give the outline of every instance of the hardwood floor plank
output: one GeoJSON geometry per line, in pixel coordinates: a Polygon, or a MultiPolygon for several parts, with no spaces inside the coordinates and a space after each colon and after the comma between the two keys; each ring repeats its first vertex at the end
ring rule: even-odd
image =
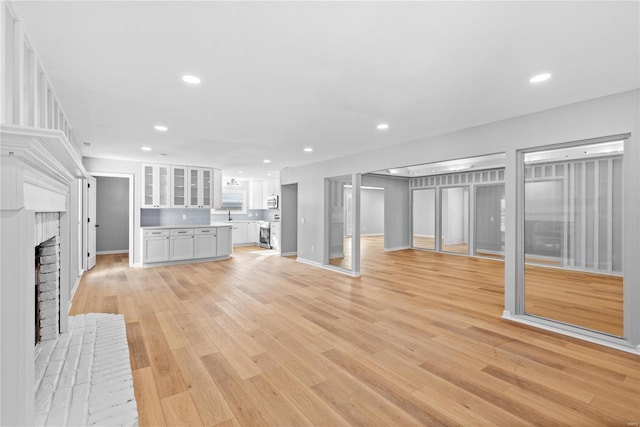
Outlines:
{"type": "Polygon", "coordinates": [[[151,367],[144,368],[133,370],[134,389],[139,419],[139,424],[143,426],[166,426],[165,419],[157,389],[153,373],[151,367]]]}
{"type": "Polygon", "coordinates": [[[131,364],[131,369],[134,370],[150,366],[150,364],[145,345],[141,327],[138,322],[130,322],[126,324],[126,332],[131,364]]]}
{"type": "Polygon", "coordinates": [[[177,366],[188,389],[196,409],[204,425],[215,425],[234,417],[233,413],[227,405],[224,396],[210,376],[202,361],[195,351],[195,350],[189,347],[183,347],[173,351],[177,366]]]}
{"type": "Polygon", "coordinates": [[[159,395],[161,399],[180,393],[187,390],[187,388],[178,370],[170,348],[164,336],[162,335],[152,335],[147,337],[145,342],[159,395]]]}
{"type": "Polygon", "coordinates": [[[99,255],[96,267],[83,275],[71,308],[71,314],[108,310],[124,314],[141,426],[188,424],[215,426],[296,425],[342,426],[475,425],[521,426],[534,425],[627,425],[639,419],[640,357],[502,319],[504,264],[498,261],[411,250],[384,252],[381,238],[365,238],[362,277],[354,278],[317,268],[256,248],[235,248],[231,260],[148,268],[129,268],[127,256],[99,255]]]}
{"type": "Polygon", "coordinates": [[[161,399],[162,408],[166,419],[169,426],[204,426],[200,418],[189,393],[185,391],[165,398],[161,399]]]}

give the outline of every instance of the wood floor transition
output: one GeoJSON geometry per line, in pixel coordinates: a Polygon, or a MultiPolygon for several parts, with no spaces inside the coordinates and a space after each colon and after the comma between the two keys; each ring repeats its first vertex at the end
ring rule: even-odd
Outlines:
{"type": "Polygon", "coordinates": [[[410,425],[449,426],[453,425],[544,426],[638,425],[640,421],[640,357],[503,320],[503,263],[499,261],[411,250],[384,253],[378,239],[363,245],[362,278],[353,278],[298,262],[255,247],[238,248],[228,261],[149,268],[129,268],[126,255],[99,255],[96,268],[85,274],[73,301],[72,314],[95,312],[120,313],[125,316],[140,425],[274,426],[333,425],[400,426],[410,425]]]}

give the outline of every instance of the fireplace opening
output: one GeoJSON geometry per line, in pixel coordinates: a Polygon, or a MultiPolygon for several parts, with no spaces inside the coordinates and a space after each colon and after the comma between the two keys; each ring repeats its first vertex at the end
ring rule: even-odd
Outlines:
{"type": "Polygon", "coordinates": [[[36,246],[35,249],[35,307],[35,346],[41,341],[40,330],[40,303],[39,305],[40,297],[40,265],[41,267],[40,258],[40,246],[36,246]]]}
{"type": "Polygon", "coordinates": [[[53,237],[37,245],[34,252],[35,258],[35,319],[34,323],[35,331],[35,344],[57,338],[60,330],[60,280],[59,244],[57,237],[53,237]]]}

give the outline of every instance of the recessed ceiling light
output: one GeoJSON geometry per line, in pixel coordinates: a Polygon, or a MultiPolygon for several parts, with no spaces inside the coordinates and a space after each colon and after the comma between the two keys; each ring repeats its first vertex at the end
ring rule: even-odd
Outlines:
{"type": "Polygon", "coordinates": [[[389,127],[389,125],[385,123],[382,123],[377,125],[377,129],[382,130],[388,129],[389,127]]]}
{"type": "Polygon", "coordinates": [[[140,148],[144,151],[150,151],[152,150],[151,147],[148,147],[144,146],[146,147],[142,147],[140,148]]]}
{"type": "Polygon", "coordinates": [[[548,80],[551,76],[551,74],[549,73],[544,73],[536,75],[532,77],[531,76],[530,82],[533,83],[537,83],[542,82],[548,80]]]}
{"type": "Polygon", "coordinates": [[[267,173],[267,177],[268,175],[270,178],[271,174],[272,173],[267,173]]]}
{"type": "Polygon", "coordinates": [[[304,148],[304,151],[307,152],[312,152],[313,150],[313,148],[309,147],[304,148]]]}
{"type": "Polygon", "coordinates": [[[200,84],[201,80],[199,77],[191,75],[184,75],[183,77],[182,75],[182,80],[187,83],[196,85],[199,84],[200,84]]]}
{"type": "Polygon", "coordinates": [[[238,171],[238,174],[242,174],[244,172],[242,171],[238,171]]]}
{"type": "Polygon", "coordinates": [[[165,132],[169,129],[166,126],[162,125],[156,125],[155,124],[154,129],[160,132],[165,132]]]}
{"type": "Polygon", "coordinates": [[[263,160],[264,163],[271,163],[271,160],[267,159],[263,160]]]}

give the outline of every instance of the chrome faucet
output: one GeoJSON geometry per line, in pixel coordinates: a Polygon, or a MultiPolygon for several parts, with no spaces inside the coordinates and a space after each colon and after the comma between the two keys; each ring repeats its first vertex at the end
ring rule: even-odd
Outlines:
{"type": "Polygon", "coordinates": [[[228,212],[228,221],[231,221],[232,219],[230,209],[228,212]]]}

